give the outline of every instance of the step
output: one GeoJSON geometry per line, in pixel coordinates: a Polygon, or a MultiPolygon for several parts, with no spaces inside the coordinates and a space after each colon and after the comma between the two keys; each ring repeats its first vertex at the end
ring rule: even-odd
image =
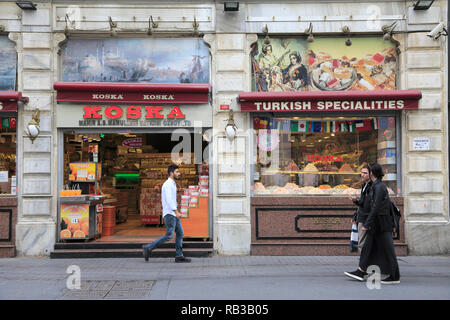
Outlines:
{"type": "MultiPolygon", "coordinates": [[[[70,241],[66,242],[60,242],[55,244],[54,248],[55,250],[64,249],[68,250],[69,249],[141,249],[143,244],[149,243],[149,241],[135,242],[77,242],[70,241]]],[[[183,248],[189,249],[190,248],[213,248],[213,241],[183,241],[183,248]]],[[[175,248],[175,242],[166,242],[159,247],[161,248],[175,248]]]]}
{"type": "MultiPolygon", "coordinates": [[[[50,253],[50,259],[64,259],[87,258],[143,258],[142,248],[138,249],[57,249],[50,253]]],[[[212,255],[213,251],[212,249],[198,248],[192,249],[183,248],[183,254],[187,257],[208,257],[212,255]]],[[[151,257],[175,257],[175,249],[167,248],[158,248],[152,251],[151,257]]]]}
{"type": "MultiPolygon", "coordinates": [[[[353,253],[350,252],[350,243],[309,243],[305,242],[299,243],[276,243],[272,242],[260,243],[252,242],[251,247],[251,255],[257,255],[290,256],[294,255],[303,256],[342,256],[349,255],[347,256],[359,255],[359,252],[353,253]]],[[[408,252],[408,248],[406,243],[395,243],[394,247],[397,256],[407,256],[408,252]]]]}

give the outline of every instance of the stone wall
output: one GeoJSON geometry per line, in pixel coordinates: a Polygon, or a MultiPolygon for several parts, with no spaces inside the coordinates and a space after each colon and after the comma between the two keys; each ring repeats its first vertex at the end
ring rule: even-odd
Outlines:
{"type": "MultiPolygon", "coordinates": [[[[405,113],[404,118],[405,123],[402,136],[404,155],[403,159],[404,167],[403,174],[405,187],[403,191],[407,200],[405,204],[406,226],[406,235],[410,254],[448,254],[450,250],[450,232],[448,204],[448,117],[447,100],[448,84],[447,53],[448,38],[443,36],[436,40],[427,36],[427,32],[408,33],[405,42],[406,50],[403,68],[405,80],[403,84],[405,89],[420,89],[423,97],[419,105],[419,110],[405,113]],[[426,151],[413,151],[413,139],[423,137],[430,139],[430,149],[426,151]]],[[[435,1],[431,9],[424,11],[415,11],[408,7],[407,13],[408,29],[432,29],[440,22],[446,20],[447,12],[447,1],[435,1]]]]}

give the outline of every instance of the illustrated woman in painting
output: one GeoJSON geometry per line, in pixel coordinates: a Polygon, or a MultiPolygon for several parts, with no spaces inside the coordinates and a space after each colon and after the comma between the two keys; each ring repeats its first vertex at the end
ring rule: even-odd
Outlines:
{"type": "Polygon", "coordinates": [[[288,67],[282,70],[284,83],[291,86],[293,91],[306,91],[309,83],[308,74],[306,67],[301,63],[301,55],[294,52],[289,55],[290,63],[288,67]]]}

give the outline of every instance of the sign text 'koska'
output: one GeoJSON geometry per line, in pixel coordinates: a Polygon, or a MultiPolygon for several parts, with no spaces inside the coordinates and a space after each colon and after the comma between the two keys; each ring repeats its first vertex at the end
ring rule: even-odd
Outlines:
{"type": "Polygon", "coordinates": [[[86,119],[102,119],[103,115],[109,119],[119,119],[124,116],[128,119],[139,119],[143,117],[146,119],[185,119],[186,115],[182,113],[182,112],[179,106],[173,106],[170,112],[166,115],[162,113],[164,107],[160,106],[129,106],[125,108],[117,106],[110,106],[106,107],[100,106],[83,106],[84,111],[83,118],[86,119]]]}

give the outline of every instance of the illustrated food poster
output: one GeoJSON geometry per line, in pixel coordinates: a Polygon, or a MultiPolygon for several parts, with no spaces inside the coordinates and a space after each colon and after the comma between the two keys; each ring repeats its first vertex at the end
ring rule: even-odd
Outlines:
{"type": "Polygon", "coordinates": [[[345,44],[346,38],[338,38],[316,38],[311,44],[302,38],[271,38],[269,44],[264,44],[264,39],[260,39],[254,44],[251,52],[252,78],[253,91],[332,91],[355,90],[396,90],[397,54],[395,44],[389,41],[385,41],[380,37],[362,37],[352,38],[351,47],[345,44]]]}

